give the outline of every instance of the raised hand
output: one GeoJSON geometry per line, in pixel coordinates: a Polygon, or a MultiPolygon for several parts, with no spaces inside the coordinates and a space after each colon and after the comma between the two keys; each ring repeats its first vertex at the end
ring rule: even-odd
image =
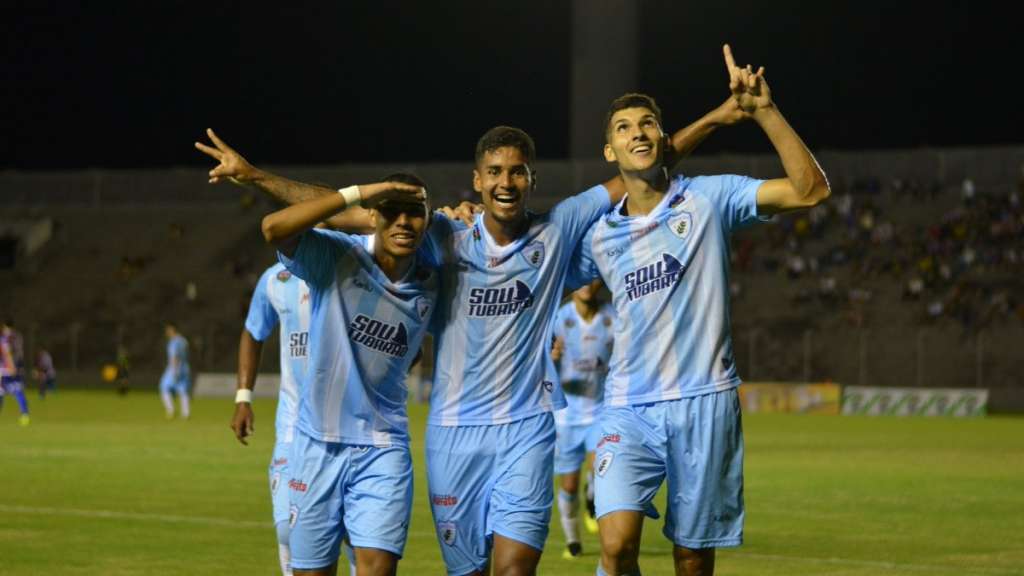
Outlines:
{"type": "Polygon", "coordinates": [[[408,203],[426,203],[426,193],[425,188],[401,182],[381,182],[372,184],[359,185],[360,194],[364,205],[368,207],[373,207],[385,201],[392,201],[408,203]]]}
{"type": "Polygon", "coordinates": [[[217,136],[212,129],[208,128],[206,133],[215,148],[197,141],[194,145],[199,150],[220,163],[209,172],[209,183],[218,183],[225,179],[237,184],[242,184],[251,179],[257,172],[255,168],[238,153],[217,136]]]}
{"type": "Polygon", "coordinates": [[[744,114],[751,115],[760,109],[771,107],[772,103],[770,90],[764,77],[765,68],[761,65],[755,73],[750,65],[741,68],[736,65],[730,46],[726,44],[722,47],[730,82],[729,88],[740,109],[744,114]]]}

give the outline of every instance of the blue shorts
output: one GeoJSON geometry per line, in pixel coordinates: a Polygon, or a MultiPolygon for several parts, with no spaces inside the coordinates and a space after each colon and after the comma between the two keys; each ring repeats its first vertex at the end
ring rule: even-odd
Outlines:
{"type": "Polygon", "coordinates": [[[190,382],[189,373],[187,370],[179,373],[179,377],[175,379],[171,370],[166,370],[162,375],[160,380],[159,389],[161,393],[174,391],[178,394],[187,394],[190,382]]]}
{"type": "Polygon", "coordinates": [[[412,463],[408,446],[374,447],[317,441],[296,428],[288,460],[289,472],[288,477],[291,564],[293,568],[309,570],[326,567],[338,561],[340,541],[346,534],[353,547],[381,549],[402,557],[407,535],[413,495],[412,463]]]}
{"type": "Polygon", "coordinates": [[[552,473],[555,432],[552,414],[545,413],[506,424],[451,427],[428,425],[426,435],[427,472],[431,507],[442,555],[449,574],[468,574],[481,569],[489,562],[493,533],[542,550],[547,537],[553,501],[552,473]]]}
{"type": "Polygon", "coordinates": [[[666,477],[668,481],[667,511],[663,533],[678,546],[694,549],[736,546],[741,545],[744,516],[743,491],[743,439],[738,393],[735,389],[689,398],[631,406],[605,406],[600,423],[602,434],[596,452],[594,466],[597,517],[623,510],[645,511],[666,477]]]}
{"type": "Polygon", "coordinates": [[[23,390],[23,381],[18,376],[5,376],[0,378],[0,398],[6,393],[13,394],[19,391],[23,390]]]}
{"type": "Polygon", "coordinates": [[[273,521],[275,525],[289,521],[289,509],[290,503],[287,485],[289,480],[288,471],[288,460],[292,443],[276,442],[271,462],[268,468],[268,473],[272,505],[273,521]]]}
{"type": "Polygon", "coordinates": [[[578,472],[588,452],[593,452],[600,436],[597,422],[591,424],[578,424],[556,425],[556,443],[554,459],[554,473],[560,475],[578,472]]]}

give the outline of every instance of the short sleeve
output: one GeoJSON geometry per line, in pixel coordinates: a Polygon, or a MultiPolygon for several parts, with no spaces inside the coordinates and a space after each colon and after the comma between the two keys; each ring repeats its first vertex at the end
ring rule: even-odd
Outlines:
{"type": "Polygon", "coordinates": [[[593,255],[593,247],[594,235],[598,226],[595,222],[586,232],[583,238],[576,247],[570,260],[566,280],[566,287],[570,290],[575,290],[601,277],[593,255]]]}
{"type": "Polygon", "coordinates": [[[764,180],[756,179],[745,176],[733,175],[695,177],[692,181],[691,186],[704,192],[715,203],[726,229],[730,232],[750,225],[760,220],[757,209],[757,191],[764,180]]]}
{"type": "Polygon", "coordinates": [[[272,305],[268,293],[268,284],[271,280],[271,273],[277,267],[270,267],[260,278],[251,300],[245,324],[246,330],[258,341],[263,341],[267,339],[277,325],[279,320],[277,312],[272,305]]]}
{"type": "Polygon", "coordinates": [[[289,257],[278,251],[279,261],[293,274],[307,282],[312,287],[325,287],[333,281],[337,260],[359,242],[343,232],[314,229],[305,232],[300,236],[298,245],[293,255],[289,257]]]}
{"type": "Polygon", "coordinates": [[[574,196],[570,197],[557,204],[550,213],[551,220],[558,225],[565,235],[566,245],[569,250],[573,249],[591,226],[610,210],[611,203],[607,189],[602,185],[598,185],[574,196]]]}

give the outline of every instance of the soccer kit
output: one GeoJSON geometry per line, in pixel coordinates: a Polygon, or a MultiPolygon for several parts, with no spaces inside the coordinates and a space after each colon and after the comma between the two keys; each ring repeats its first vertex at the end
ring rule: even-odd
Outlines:
{"type": "Polygon", "coordinates": [[[552,411],[566,406],[550,354],[551,324],[558,307],[571,254],[589,226],[611,207],[605,187],[599,186],[559,203],[548,214],[529,216],[526,232],[507,246],[499,246],[487,231],[481,214],[470,228],[436,214],[424,243],[440,273],[442,293],[434,319],[435,370],[426,440],[427,470],[431,505],[442,554],[449,574],[466,574],[483,568],[488,562],[493,533],[542,549],[547,535],[553,498],[551,481],[555,435],[552,411]]]}
{"type": "Polygon", "coordinates": [[[275,423],[275,444],[268,472],[272,500],[273,516],[280,543],[287,544],[287,522],[289,518],[289,493],[284,485],[288,480],[288,457],[294,433],[294,427],[298,414],[298,394],[306,372],[309,341],[310,305],[310,291],[305,283],[279,263],[270,267],[261,275],[251,300],[245,327],[255,340],[264,342],[279,324],[280,354],[280,386],[275,423]]]}
{"type": "Polygon", "coordinates": [[[173,390],[180,395],[187,394],[190,384],[190,370],[188,358],[188,341],[179,334],[169,339],[167,346],[168,365],[162,375],[160,382],[160,392],[167,393],[173,390]],[[172,365],[177,359],[177,371],[172,365]]]}
{"type": "Polygon", "coordinates": [[[309,364],[299,397],[298,417],[288,461],[290,543],[293,569],[325,568],[338,559],[340,542],[346,533],[353,547],[377,548],[402,556],[407,534],[412,498],[412,465],[408,444],[405,376],[422,342],[437,299],[437,272],[418,261],[404,278],[394,283],[381,271],[366,248],[366,239],[331,231],[311,230],[302,234],[293,257],[279,256],[286,269],[307,283],[311,302],[308,345],[309,364]]]}
{"type": "Polygon", "coordinates": [[[554,413],[557,437],[554,470],[556,474],[568,474],[579,471],[587,452],[592,452],[598,440],[599,431],[593,424],[595,416],[600,409],[604,391],[604,383],[613,346],[613,328],[614,312],[608,304],[602,305],[588,323],[579,315],[575,302],[570,301],[559,309],[553,325],[553,334],[564,342],[562,356],[558,364],[559,379],[565,394],[567,407],[554,413]]]}
{"type": "Polygon", "coordinates": [[[644,511],[664,479],[668,480],[668,509],[663,533],[677,545],[689,548],[736,546],[742,542],[743,517],[742,480],[743,441],[737,388],[739,384],[729,330],[729,236],[735,230],[757,221],[757,191],[762,181],[740,176],[675,177],[661,202],[648,215],[624,216],[625,199],[587,232],[574,265],[574,273],[584,278],[601,276],[613,295],[616,339],[605,389],[600,438],[594,460],[597,516],[620,510],[644,511]]]}

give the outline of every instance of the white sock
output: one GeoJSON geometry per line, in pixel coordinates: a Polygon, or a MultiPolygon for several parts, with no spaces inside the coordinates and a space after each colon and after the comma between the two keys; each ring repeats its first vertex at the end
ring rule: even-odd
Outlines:
{"type": "Polygon", "coordinates": [[[348,560],[350,573],[350,576],[356,576],[357,572],[356,563],[355,551],[347,540],[343,540],[342,545],[343,551],[345,556],[348,560]]]}
{"type": "Polygon", "coordinates": [[[161,399],[164,405],[165,411],[168,416],[173,416],[174,413],[173,400],[169,392],[161,392],[161,399]]]}
{"type": "Polygon", "coordinates": [[[181,416],[187,419],[190,415],[190,399],[188,394],[182,394],[179,396],[179,400],[181,407],[181,416]]]}
{"type": "Polygon", "coordinates": [[[290,546],[283,544],[279,544],[279,556],[280,564],[283,576],[292,576],[292,572],[290,564],[290,546]]]}
{"type": "Polygon", "coordinates": [[[580,542],[578,519],[578,499],[577,495],[568,493],[559,488],[558,499],[558,506],[561,524],[567,544],[569,543],[580,542]]]}

